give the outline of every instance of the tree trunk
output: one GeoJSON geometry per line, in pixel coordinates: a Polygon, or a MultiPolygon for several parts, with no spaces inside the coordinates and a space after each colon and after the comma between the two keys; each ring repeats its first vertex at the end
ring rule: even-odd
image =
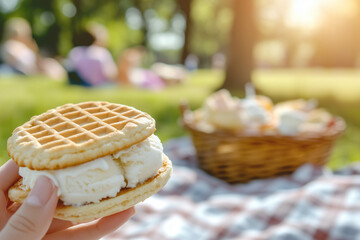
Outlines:
{"type": "Polygon", "coordinates": [[[142,4],[142,1],[140,0],[135,0],[134,2],[134,6],[140,11],[141,17],[143,24],[141,31],[142,31],[143,35],[142,41],[141,41],[140,45],[146,48],[149,48],[148,37],[148,24],[144,15],[145,10],[146,10],[142,4]]]}
{"type": "Polygon", "coordinates": [[[190,40],[192,24],[191,13],[191,6],[192,0],[178,0],[178,3],[181,10],[185,17],[186,23],[185,33],[184,40],[184,44],[181,55],[181,61],[184,65],[186,59],[190,52],[190,40]]]}
{"type": "Polygon", "coordinates": [[[82,5],[82,1],[80,0],[72,0],[72,2],[74,5],[76,9],[76,13],[75,16],[73,16],[71,20],[71,24],[69,25],[69,29],[71,33],[72,38],[72,42],[73,46],[74,46],[78,45],[76,43],[79,37],[80,37],[79,34],[81,34],[84,30],[81,24],[81,20],[83,17],[82,5]]]}
{"type": "Polygon", "coordinates": [[[230,35],[230,42],[228,47],[226,73],[226,77],[222,87],[231,90],[243,90],[246,83],[251,81],[251,76],[254,65],[253,60],[253,48],[255,41],[255,37],[256,31],[254,15],[254,1],[250,0],[233,0],[233,12],[234,14],[232,27],[230,35]]]}

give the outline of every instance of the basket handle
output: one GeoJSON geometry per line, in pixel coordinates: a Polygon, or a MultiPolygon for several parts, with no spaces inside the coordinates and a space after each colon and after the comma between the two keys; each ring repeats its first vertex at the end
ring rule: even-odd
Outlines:
{"type": "Polygon", "coordinates": [[[181,117],[180,122],[183,127],[185,127],[189,125],[190,124],[188,120],[191,118],[191,112],[188,101],[186,100],[182,100],[180,104],[180,109],[181,117]]]}

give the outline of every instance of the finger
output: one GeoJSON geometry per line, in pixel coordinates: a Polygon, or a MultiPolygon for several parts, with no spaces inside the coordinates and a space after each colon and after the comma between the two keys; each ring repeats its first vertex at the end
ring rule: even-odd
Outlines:
{"type": "Polygon", "coordinates": [[[126,222],[130,217],[134,215],[135,210],[133,207],[124,211],[101,219],[97,221],[95,221],[85,224],[78,225],[62,231],[46,236],[45,240],[67,239],[68,240],[86,239],[88,240],[95,239],[99,239],[104,236],[114,231],[126,222]]]}
{"type": "Polygon", "coordinates": [[[44,236],[48,229],[53,217],[58,200],[56,188],[48,177],[40,176],[37,180],[34,187],[22,205],[15,214],[11,217],[1,233],[0,234],[0,239],[40,239],[44,236]]]}
{"type": "Polygon", "coordinates": [[[7,210],[7,205],[6,207],[7,199],[7,198],[4,192],[2,191],[0,191],[0,230],[5,226],[10,216],[9,212],[7,210]]]}
{"type": "Polygon", "coordinates": [[[14,161],[10,159],[4,165],[0,167],[0,191],[6,192],[11,185],[19,178],[18,170],[18,166],[17,165],[14,161]]]}
{"type": "MultiPolygon", "coordinates": [[[[12,203],[6,208],[8,209],[0,209],[4,211],[1,213],[0,220],[0,231],[5,226],[8,221],[9,218],[20,208],[21,204],[16,203],[12,203]]],[[[3,195],[3,192],[0,192],[0,196],[3,195]]]]}
{"type": "Polygon", "coordinates": [[[4,218],[4,214],[6,214],[7,213],[6,208],[7,210],[7,206],[8,200],[6,194],[2,191],[0,191],[0,219],[3,219],[4,218]]]}
{"type": "Polygon", "coordinates": [[[9,205],[7,209],[10,214],[13,214],[14,213],[20,208],[21,204],[19,203],[13,203],[9,205]]]}
{"type": "Polygon", "coordinates": [[[48,234],[49,234],[60,231],[66,229],[75,225],[75,224],[70,221],[68,221],[57,219],[53,219],[53,220],[47,233],[48,234]]]}
{"type": "Polygon", "coordinates": [[[13,160],[8,160],[4,165],[0,167],[0,229],[2,229],[5,225],[10,215],[7,210],[7,208],[9,200],[7,196],[7,191],[10,186],[19,178],[18,171],[18,167],[13,160]]]}

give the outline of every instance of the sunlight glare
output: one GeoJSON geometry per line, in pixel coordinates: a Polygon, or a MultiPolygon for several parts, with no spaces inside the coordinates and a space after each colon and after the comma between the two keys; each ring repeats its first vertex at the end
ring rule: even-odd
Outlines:
{"type": "Polygon", "coordinates": [[[298,27],[307,29],[311,29],[316,28],[318,23],[319,23],[321,10],[321,6],[324,2],[324,0],[291,0],[290,8],[289,10],[287,20],[288,18],[287,24],[292,27],[298,27]]]}

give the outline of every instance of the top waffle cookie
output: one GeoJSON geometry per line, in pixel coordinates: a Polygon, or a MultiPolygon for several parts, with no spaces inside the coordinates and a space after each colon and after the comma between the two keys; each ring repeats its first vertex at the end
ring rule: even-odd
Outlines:
{"type": "Polygon", "coordinates": [[[37,170],[54,170],[76,165],[93,160],[131,146],[149,137],[155,130],[155,121],[151,116],[134,108],[123,105],[105,102],[85,102],[76,104],[68,104],[49,110],[41,115],[32,117],[31,120],[14,130],[12,135],[8,140],[7,148],[9,155],[18,165],[37,170]]]}

